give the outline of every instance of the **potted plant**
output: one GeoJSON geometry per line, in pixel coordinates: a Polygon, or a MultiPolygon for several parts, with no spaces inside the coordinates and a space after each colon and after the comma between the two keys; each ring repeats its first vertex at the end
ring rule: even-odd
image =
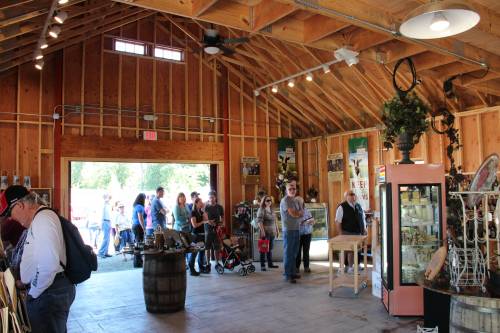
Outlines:
{"type": "Polygon", "coordinates": [[[429,108],[414,92],[403,96],[398,95],[383,104],[383,109],[382,120],[385,125],[385,128],[382,133],[385,148],[393,148],[393,144],[396,143],[403,156],[400,164],[413,164],[409,157],[410,152],[419,141],[420,136],[428,129],[430,123],[426,120],[429,112],[429,108]]]}

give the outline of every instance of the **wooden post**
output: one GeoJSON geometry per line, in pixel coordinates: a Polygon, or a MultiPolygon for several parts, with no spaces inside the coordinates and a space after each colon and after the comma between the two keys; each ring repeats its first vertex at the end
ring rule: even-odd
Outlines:
{"type": "Polygon", "coordinates": [[[226,213],[224,217],[225,219],[225,229],[231,232],[231,215],[232,210],[231,203],[231,191],[230,165],[229,134],[229,108],[228,99],[229,95],[228,74],[225,66],[221,66],[221,78],[219,81],[220,107],[222,111],[224,120],[223,121],[223,133],[224,155],[224,189],[225,207],[226,213]]]}
{"type": "Polygon", "coordinates": [[[85,110],[84,106],[85,100],[84,102],[85,82],[85,71],[86,53],[85,55],[86,49],[86,45],[85,40],[82,44],[82,63],[81,78],[80,105],[81,103],[80,118],[80,136],[84,136],[84,116],[85,110]]]}

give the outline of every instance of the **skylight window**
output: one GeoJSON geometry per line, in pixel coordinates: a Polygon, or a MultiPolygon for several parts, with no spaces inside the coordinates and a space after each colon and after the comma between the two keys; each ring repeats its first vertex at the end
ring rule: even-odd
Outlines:
{"type": "Polygon", "coordinates": [[[168,48],[164,47],[155,47],[154,50],[154,55],[156,58],[160,58],[169,60],[178,61],[182,61],[183,57],[183,53],[181,50],[168,48]]]}
{"type": "Polygon", "coordinates": [[[115,51],[117,51],[135,54],[141,55],[145,55],[145,45],[140,43],[135,43],[122,40],[115,40],[115,51]]]}

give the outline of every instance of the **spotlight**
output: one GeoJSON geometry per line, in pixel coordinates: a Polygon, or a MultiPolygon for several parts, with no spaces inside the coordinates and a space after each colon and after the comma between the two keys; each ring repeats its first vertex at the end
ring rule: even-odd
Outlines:
{"type": "Polygon", "coordinates": [[[295,82],[294,79],[290,79],[288,82],[288,86],[291,88],[293,88],[295,86],[295,82]]]}
{"type": "Polygon", "coordinates": [[[43,38],[38,41],[38,47],[41,49],[46,49],[48,46],[48,44],[45,38],[43,38]]]}
{"type": "Polygon", "coordinates": [[[35,68],[39,70],[42,70],[44,65],[44,61],[42,60],[37,60],[35,63],[35,68]]]}
{"type": "Polygon", "coordinates": [[[54,27],[51,27],[48,34],[53,38],[56,39],[60,33],[61,32],[61,28],[57,26],[52,26],[54,27]]]}
{"type": "Polygon", "coordinates": [[[254,90],[254,94],[256,97],[260,95],[260,94],[259,90],[254,90]]]}
{"type": "Polygon", "coordinates": [[[39,49],[37,49],[34,53],[34,58],[35,60],[39,60],[43,58],[43,54],[41,50],[39,49]]]}
{"type": "Polygon", "coordinates": [[[277,85],[273,85],[271,90],[273,94],[274,93],[277,93],[278,91],[278,86],[277,85]]]}
{"type": "Polygon", "coordinates": [[[60,5],[68,3],[68,0],[58,0],[58,4],[60,4],[60,5]]]}
{"type": "Polygon", "coordinates": [[[326,74],[330,72],[330,69],[328,65],[323,65],[322,68],[324,73],[326,74]]]}
{"type": "Polygon", "coordinates": [[[433,31],[439,32],[440,31],[446,30],[450,25],[450,23],[442,13],[443,12],[435,12],[430,25],[429,28],[433,31]]]}
{"type": "Polygon", "coordinates": [[[313,80],[313,77],[311,73],[308,73],[306,77],[306,80],[310,82],[313,80]]]}
{"type": "Polygon", "coordinates": [[[59,11],[55,17],[54,15],[54,19],[57,23],[62,24],[63,24],[65,20],[66,20],[68,16],[67,12],[61,11],[60,12],[59,11]]]}

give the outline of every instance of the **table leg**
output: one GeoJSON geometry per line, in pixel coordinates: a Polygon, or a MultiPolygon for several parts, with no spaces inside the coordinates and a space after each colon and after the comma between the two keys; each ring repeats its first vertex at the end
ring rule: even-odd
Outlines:
{"type": "Polygon", "coordinates": [[[344,261],[345,259],[344,254],[344,250],[342,250],[340,251],[339,264],[339,270],[340,274],[344,274],[344,266],[345,268],[344,261]]]}
{"type": "Polygon", "coordinates": [[[358,246],[357,243],[354,247],[354,263],[353,267],[354,273],[354,293],[357,294],[358,294],[358,246]]]}
{"type": "Polygon", "coordinates": [[[333,251],[331,247],[329,245],[328,249],[329,265],[329,296],[332,296],[333,286],[333,251]]]}
{"type": "Polygon", "coordinates": [[[367,280],[368,278],[367,261],[367,245],[365,241],[364,244],[364,261],[363,259],[364,266],[364,270],[366,277],[367,280]]]}

